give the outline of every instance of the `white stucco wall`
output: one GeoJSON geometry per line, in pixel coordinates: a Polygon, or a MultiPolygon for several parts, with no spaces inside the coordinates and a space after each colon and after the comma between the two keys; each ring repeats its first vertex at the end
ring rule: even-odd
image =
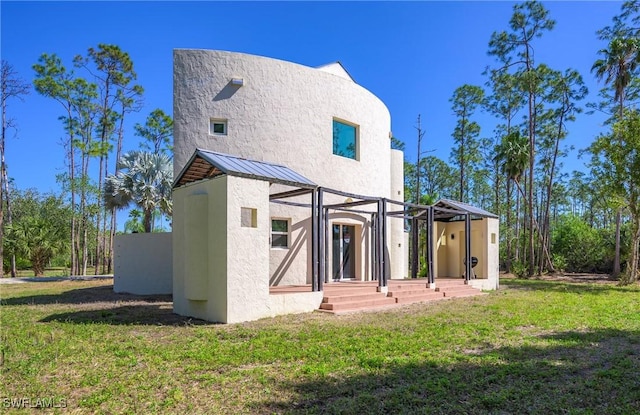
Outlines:
{"type": "Polygon", "coordinates": [[[120,293],[129,293],[141,295],[172,294],[172,233],[137,233],[116,235],[114,242],[114,291],[120,293]]]}
{"type": "MultiPolygon", "coordinates": [[[[498,288],[499,284],[499,257],[498,253],[499,247],[498,220],[493,218],[471,221],[471,255],[478,258],[478,264],[474,269],[477,279],[470,282],[472,286],[488,290],[498,288]],[[492,234],[495,234],[495,243],[492,242],[492,234]]],[[[465,255],[464,248],[465,234],[464,230],[465,224],[464,220],[455,222],[436,222],[434,229],[434,235],[436,243],[435,268],[437,277],[461,277],[464,273],[463,259],[465,255]]]]}
{"type": "Polygon", "coordinates": [[[322,292],[269,296],[269,242],[270,226],[269,203],[269,182],[229,176],[221,176],[216,178],[188,185],[174,190],[174,248],[176,256],[173,273],[174,312],[215,322],[235,323],[283,314],[312,311],[318,308],[322,299],[322,292]],[[255,226],[241,226],[241,208],[256,209],[255,226]]]}
{"type": "MultiPolygon", "coordinates": [[[[178,174],[196,148],[201,148],[286,165],[319,185],[361,195],[396,198],[402,173],[401,152],[389,150],[390,117],[388,109],[376,96],[354,82],[336,65],[318,69],[270,58],[222,51],[181,49],[174,51],[174,174],[178,174]],[[333,154],[333,119],[343,120],[358,126],[358,158],[354,160],[333,154]],[[211,118],[227,120],[227,135],[209,135],[209,122],[211,118]],[[244,85],[239,87],[230,84],[231,78],[242,78],[244,85]],[[397,171],[392,183],[393,165],[397,171]]],[[[310,254],[310,210],[270,204],[270,217],[291,218],[290,248],[270,250],[268,281],[274,285],[310,283],[311,273],[308,258],[310,254]]],[[[396,251],[403,249],[401,220],[392,220],[389,224],[389,250],[396,251]]],[[[370,271],[366,265],[368,252],[362,251],[359,279],[370,279],[370,271]]],[[[403,272],[403,261],[392,254],[392,277],[403,272]]],[[[348,220],[350,215],[336,212],[333,216],[336,221],[348,220]]],[[[344,198],[327,197],[326,203],[344,202],[344,198]]]]}
{"type": "MultiPolygon", "coordinates": [[[[388,218],[389,234],[389,238],[390,278],[398,279],[408,277],[406,272],[405,259],[409,246],[405,244],[404,219],[400,218],[388,218]]],[[[390,159],[390,194],[389,199],[404,203],[404,157],[403,152],[396,150],[391,150],[390,159]]],[[[387,208],[390,211],[394,211],[403,210],[400,206],[389,204],[387,208]]]]}

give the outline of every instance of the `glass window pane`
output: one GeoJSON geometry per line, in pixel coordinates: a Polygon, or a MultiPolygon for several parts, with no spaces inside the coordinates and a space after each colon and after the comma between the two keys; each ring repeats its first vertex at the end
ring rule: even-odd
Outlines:
{"type": "Polygon", "coordinates": [[[273,234],[272,237],[272,247],[280,247],[284,248],[288,247],[288,235],[284,234],[273,234]]]}
{"type": "Polygon", "coordinates": [[[356,159],[357,132],[355,126],[345,124],[335,120],[333,122],[333,154],[353,159],[356,159]]]}
{"type": "Polygon", "coordinates": [[[272,232],[288,232],[288,221],[286,220],[272,220],[272,232]]]}
{"type": "Polygon", "coordinates": [[[223,119],[211,119],[210,122],[210,134],[220,134],[225,135],[228,133],[226,132],[227,126],[227,121],[223,119]]]}

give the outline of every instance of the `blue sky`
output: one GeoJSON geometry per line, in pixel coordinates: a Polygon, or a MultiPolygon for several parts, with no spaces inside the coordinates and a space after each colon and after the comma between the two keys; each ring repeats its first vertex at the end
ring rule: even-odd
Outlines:
{"type": "MultiPolygon", "coordinates": [[[[272,57],[311,66],[340,61],[358,83],[377,95],[390,109],[393,133],[407,144],[406,159],[416,161],[416,115],[421,114],[426,133],[422,146],[448,162],[455,122],[449,100],[456,88],[466,83],[484,85],[483,69],[495,61],[486,54],[491,33],[507,29],[514,2],[434,2],[124,2],[20,2],[2,1],[0,5],[1,19],[1,58],[11,63],[25,81],[33,81],[32,67],[42,53],[56,53],[70,66],[73,57],[100,43],[117,44],[133,58],[139,82],[145,89],[145,105],[141,112],[129,116],[125,150],[138,148],[138,138],[133,135],[133,124],[143,121],[155,107],[172,114],[172,49],[177,48],[199,48],[235,51],[272,57]]],[[[9,115],[16,120],[20,130],[7,143],[7,159],[10,175],[20,189],[35,187],[44,192],[59,190],[54,176],[64,170],[64,153],[59,143],[64,134],[58,115],[62,114],[58,104],[33,92],[22,101],[10,102],[9,115]]],[[[589,71],[604,43],[596,38],[595,31],[610,23],[613,16],[619,13],[621,2],[543,2],[557,22],[555,29],[536,41],[535,60],[558,70],[573,68],[581,73],[590,91],[588,101],[595,101],[600,87],[589,71]]],[[[567,143],[577,148],[565,162],[565,170],[586,170],[583,161],[577,159],[577,149],[586,147],[602,129],[603,116],[582,114],[571,127],[567,143]]],[[[493,137],[494,120],[488,114],[477,114],[483,136],[493,137]]]]}

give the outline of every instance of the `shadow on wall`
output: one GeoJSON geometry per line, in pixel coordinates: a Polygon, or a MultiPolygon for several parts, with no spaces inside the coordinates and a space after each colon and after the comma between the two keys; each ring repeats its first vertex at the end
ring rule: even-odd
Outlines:
{"type": "MultiPolygon", "coordinates": [[[[311,218],[298,222],[291,227],[291,233],[300,230],[297,238],[289,248],[285,256],[270,278],[269,283],[270,286],[276,286],[280,283],[289,269],[292,263],[308,239],[307,236],[307,227],[310,227],[311,218]]],[[[311,244],[309,241],[308,246],[308,258],[311,258],[311,244]]],[[[309,277],[307,277],[307,283],[311,282],[309,277]]]]}
{"type": "Polygon", "coordinates": [[[213,99],[214,101],[218,101],[228,99],[232,97],[238,90],[241,87],[233,84],[231,80],[225,86],[213,99]]]}
{"type": "Polygon", "coordinates": [[[363,374],[354,375],[326,376],[325,372],[331,368],[316,368],[315,373],[310,366],[306,379],[282,385],[290,392],[288,401],[259,402],[262,408],[256,412],[283,413],[402,414],[423,413],[445,414],[544,413],[638,413],[640,406],[638,395],[626,388],[640,384],[640,373],[636,370],[640,362],[640,331],[598,330],[591,332],[569,331],[546,336],[555,345],[550,348],[547,341],[538,345],[492,348],[489,344],[474,350],[461,350],[459,358],[452,362],[442,362],[436,357],[416,359],[401,355],[363,353],[354,357],[354,363],[363,374]]]}

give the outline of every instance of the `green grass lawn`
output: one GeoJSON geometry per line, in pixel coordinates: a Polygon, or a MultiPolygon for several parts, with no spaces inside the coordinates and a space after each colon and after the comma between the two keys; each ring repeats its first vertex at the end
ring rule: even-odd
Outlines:
{"type": "Polygon", "coordinates": [[[62,413],[171,413],[256,414],[287,413],[332,414],[640,414],[640,288],[610,285],[508,280],[499,291],[480,297],[414,305],[388,311],[337,316],[319,313],[282,317],[229,326],[217,325],[172,315],[170,297],[141,297],[113,294],[110,282],[61,282],[1,285],[1,367],[0,412],[7,413],[10,398],[28,398],[32,404],[43,398],[66,408],[48,409],[62,413]]]}

